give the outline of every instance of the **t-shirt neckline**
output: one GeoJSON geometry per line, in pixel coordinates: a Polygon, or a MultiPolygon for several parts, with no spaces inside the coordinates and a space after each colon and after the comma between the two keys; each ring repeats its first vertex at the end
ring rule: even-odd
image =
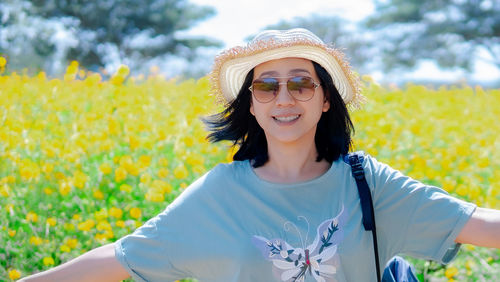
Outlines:
{"type": "Polygon", "coordinates": [[[244,165],[252,181],[254,181],[262,185],[270,188],[283,189],[289,189],[293,188],[313,185],[321,182],[325,179],[329,178],[332,173],[334,173],[336,164],[337,164],[338,160],[334,161],[326,172],[319,176],[309,180],[299,182],[291,183],[285,183],[273,182],[265,180],[261,178],[256,174],[251,165],[249,160],[245,160],[244,165]]]}

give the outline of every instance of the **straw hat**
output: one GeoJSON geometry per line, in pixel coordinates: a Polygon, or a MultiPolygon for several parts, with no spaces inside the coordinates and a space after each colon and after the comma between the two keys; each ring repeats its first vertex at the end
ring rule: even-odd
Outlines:
{"type": "Polygon", "coordinates": [[[320,64],[331,76],[335,85],[346,105],[356,108],[363,102],[364,98],[360,93],[359,80],[358,76],[353,73],[343,53],[337,49],[328,46],[319,38],[308,30],[300,28],[286,30],[268,30],[260,33],[250,42],[245,46],[238,46],[225,50],[217,56],[212,70],[209,75],[212,83],[213,92],[222,102],[229,103],[235,99],[243,84],[246,76],[255,66],[267,61],[289,57],[305,58],[320,64]]]}

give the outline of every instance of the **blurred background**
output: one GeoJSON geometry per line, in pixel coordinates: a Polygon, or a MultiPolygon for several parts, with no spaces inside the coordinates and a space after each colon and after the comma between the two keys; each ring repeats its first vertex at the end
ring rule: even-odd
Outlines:
{"type": "MultiPolygon", "coordinates": [[[[259,31],[270,28],[306,27],[345,52],[354,68],[362,75],[363,91],[369,102],[351,115],[357,130],[353,150],[362,150],[408,175],[431,185],[441,187],[452,195],[488,208],[500,209],[500,106],[500,0],[365,0],[347,1],[295,0],[281,1],[259,0],[246,1],[226,0],[0,0],[0,227],[0,281],[13,281],[29,274],[50,268],[77,256],[83,252],[125,236],[162,210],[196,179],[218,163],[231,161],[235,151],[225,143],[211,144],[205,138],[207,131],[199,118],[222,108],[204,101],[212,101],[208,79],[199,79],[211,69],[214,56],[225,48],[245,44],[259,31]]],[[[421,281],[500,281],[500,250],[465,245],[457,259],[447,266],[424,260],[411,259],[421,281]]]]}
{"type": "Polygon", "coordinates": [[[317,34],[326,42],[331,42],[338,48],[343,48],[353,66],[359,73],[372,75],[378,82],[402,84],[409,81],[432,84],[479,84],[485,87],[500,87],[500,0],[360,0],[349,3],[345,1],[275,1],[257,0],[251,1],[211,0],[108,0],[104,1],[52,0],[0,0],[0,54],[8,62],[4,71],[36,73],[43,70],[50,76],[61,76],[70,62],[76,59],[85,69],[106,75],[117,70],[120,64],[129,65],[132,75],[158,72],[166,77],[199,78],[210,70],[214,56],[224,48],[244,44],[262,29],[304,27],[317,34]]]}

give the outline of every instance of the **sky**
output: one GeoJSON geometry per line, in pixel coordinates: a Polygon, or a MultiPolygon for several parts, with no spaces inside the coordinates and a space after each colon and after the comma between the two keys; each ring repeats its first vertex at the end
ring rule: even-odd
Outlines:
{"type": "Polygon", "coordinates": [[[244,45],[244,39],[249,36],[255,34],[268,25],[274,24],[282,20],[288,20],[298,17],[306,17],[314,14],[321,15],[338,15],[350,20],[356,21],[362,19],[373,12],[374,8],[371,0],[342,1],[306,0],[292,0],[282,1],[260,0],[243,1],[229,0],[189,0],[189,2],[201,5],[212,6],[217,10],[217,14],[213,17],[201,23],[197,26],[190,30],[189,34],[198,35],[204,35],[218,39],[224,42],[227,48],[236,45],[244,45]]]}
{"type": "MultiPolygon", "coordinates": [[[[283,1],[261,0],[242,1],[232,0],[188,0],[192,3],[202,5],[211,6],[216,9],[217,14],[207,20],[203,21],[186,33],[190,35],[203,35],[220,40],[225,44],[224,48],[245,44],[245,38],[256,34],[266,26],[277,23],[282,20],[288,20],[298,17],[308,17],[314,15],[340,16],[351,21],[359,21],[374,12],[374,5],[372,0],[343,1],[335,0],[326,1],[322,0],[291,0],[283,1]]],[[[465,77],[465,73],[461,70],[449,71],[440,70],[436,65],[428,61],[422,63],[417,70],[404,74],[405,78],[412,80],[417,79],[425,80],[438,77],[443,80],[458,81],[465,77]]],[[[498,80],[500,73],[499,69],[482,62],[478,62],[474,74],[466,76],[468,80],[481,81],[485,82],[498,80]]],[[[396,78],[384,76],[381,72],[370,74],[377,80],[385,79],[391,80],[396,78]]]]}

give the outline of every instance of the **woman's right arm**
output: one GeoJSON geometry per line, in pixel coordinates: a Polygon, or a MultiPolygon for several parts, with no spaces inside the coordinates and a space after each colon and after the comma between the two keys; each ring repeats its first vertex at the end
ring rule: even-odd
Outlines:
{"type": "Polygon", "coordinates": [[[24,278],[18,281],[73,281],[122,281],[130,276],[123,266],[119,262],[115,257],[114,248],[114,244],[112,243],[92,250],[72,260],[49,270],[24,278]]]}

